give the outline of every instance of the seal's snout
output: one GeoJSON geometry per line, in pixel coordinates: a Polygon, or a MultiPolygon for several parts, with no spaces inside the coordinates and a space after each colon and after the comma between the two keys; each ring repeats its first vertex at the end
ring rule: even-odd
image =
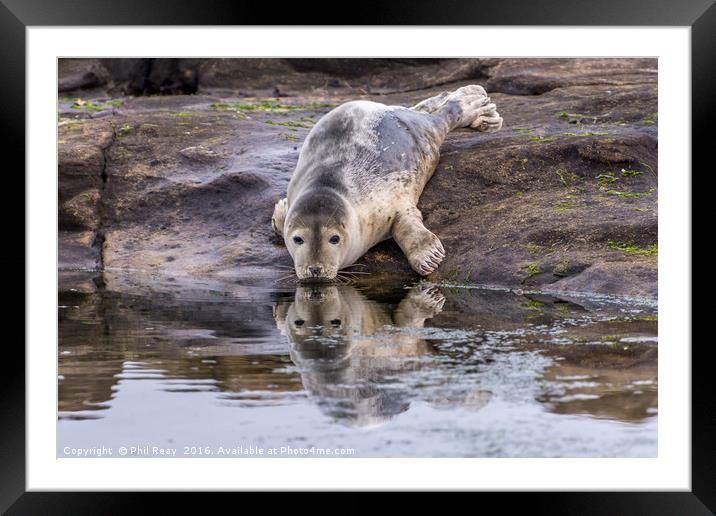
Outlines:
{"type": "Polygon", "coordinates": [[[335,279],[335,272],[331,273],[331,270],[319,265],[313,265],[311,266],[307,266],[303,268],[297,269],[297,276],[302,283],[317,283],[330,282],[335,279]]]}
{"type": "Polygon", "coordinates": [[[317,289],[312,289],[309,294],[308,296],[309,300],[314,301],[322,301],[325,297],[325,296],[321,290],[317,289]]]}

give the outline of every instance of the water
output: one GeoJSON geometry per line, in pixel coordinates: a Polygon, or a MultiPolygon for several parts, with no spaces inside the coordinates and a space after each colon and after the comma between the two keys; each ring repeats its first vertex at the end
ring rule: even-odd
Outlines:
{"type": "Polygon", "coordinates": [[[657,453],[657,326],[655,301],[556,295],[495,289],[421,285],[382,280],[363,285],[314,287],[278,286],[272,281],[194,281],[178,278],[143,278],[139,275],[72,273],[59,277],[58,456],[195,457],[318,456],[445,457],[654,457],[657,453]]]}

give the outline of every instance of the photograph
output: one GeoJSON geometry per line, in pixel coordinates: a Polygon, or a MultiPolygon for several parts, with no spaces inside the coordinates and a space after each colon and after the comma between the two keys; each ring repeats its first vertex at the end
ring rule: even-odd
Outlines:
{"type": "MultiPolygon", "coordinates": [[[[659,57],[104,57],[56,58],[57,340],[56,459],[133,458],[655,458],[659,458],[658,347],[659,303],[659,57]]],[[[668,169],[669,175],[689,176],[689,170],[668,169]]]]}

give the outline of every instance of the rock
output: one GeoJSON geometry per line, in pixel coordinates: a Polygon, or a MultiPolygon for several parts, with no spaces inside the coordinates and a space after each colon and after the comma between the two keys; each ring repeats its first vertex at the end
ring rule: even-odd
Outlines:
{"type": "Polygon", "coordinates": [[[63,228],[85,228],[94,231],[98,231],[100,220],[99,205],[101,197],[101,192],[99,188],[89,188],[61,204],[60,209],[60,223],[63,228]]]}
{"type": "Polygon", "coordinates": [[[244,94],[283,95],[288,93],[301,94],[318,89],[337,88],[356,93],[363,92],[372,94],[416,90],[466,79],[487,80],[486,71],[496,60],[472,59],[386,59],[348,59],[344,58],[310,59],[297,58],[277,59],[249,58],[214,59],[181,58],[171,59],[143,58],[139,59],[123,59],[107,58],[92,61],[91,65],[84,60],[67,59],[61,60],[64,68],[78,70],[60,79],[61,89],[91,88],[106,84],[106,89],[115,94],[127,95],[213,93],[220,91],[238,91],[244,94]],[[92,69],[102,81],[74,80],[72,88],[68,86],[72,77],[89,74],[92,69]]]}
{"type": "Polygon", "coordinates": [[[82,268],[93,269],[101,267],[101,245],[103,238],[102,204],[105,185],[106,150],[114,140],[114,131],[110,123],[103,121],[96,121],[74,120],[70,119],[61,121],[58,128],[59,140],[58,171],[58,228],[60,232],[59,245],[59,263],[62,268],[82,268]]]}
{"type": "Polygon", "coordinates": [[[58,92],[66,92],[81,89],[87,89],[96,88],[107,84],[110,76],[106,68],[96,59],[58,59],[58,92]]]}
{"type": "Polygon", "coordinates": [[[218,163],[227,158],[226,156],[218,153],[211,149],[200,145],[196,146],[188,147],[179,151],[179,154],[190,162],[193,162],[203,164],[213,164],[218,163]]]}
{"type": "Polygon", "coordinates": [[[58,233],[58,245],[59,249],[58,266],[60,270],[76,270],[80,269],[93,270],[98,270],[101,266],[101,261],[100,244],[97,240],[97,233],[93,231],[82,230],[78,231],[72,231],[60,230],[58,233]]]}
{"type": "Polygon", "coordinates": [[[607,85],[616,87],[636,85],[645,80],[655,86],[657,71],[657,60],[647,58],[641,59],[599,59],[585,58],[575,59],[553,58],[551,59],[515,59],[493,60],[489,62],[488,78],[486,85],[486,90],[519,95],[538,95],[559,88],[574,86],[584,86],[607,85]]]}
{"type": "Polygon", "coordinates": [[[109,91],[126,95],[165,94],[191,94],[196,92],[198,88],[199,59],[161,59],[153,58],[131,59],[121,59],[107,58],[100,61],[108,69],[112,79],[112,85],[109,91]]]}
{"type": "MultiPolygon", "coordinates": [[[[388,62],[370,59],[351,70],[343,60],[258,60],[209,60],[197,62],[200,89],[212,89],[213,94],[135,97],[100,118],[75,119],[74,110],[61,111],[60,132],[60,244],[61,266],[73,268],[95,263],[105,268],[138,269],[154,273],[228,277],[281,276],[292,263],[282,243],[272,234],[270,220],[274,202],[284,195],[303,140],[317,120],[335,104],[357,98],[370,98],[391,104],[410,105],[446,89],[454,89],[481,76],[506,123],[500,132],[487,134],[462,129],[451,134],[443,146],[441,160],[419,203],[427,226],[441,238],[448,255],[431,280],[460,284],[487,284],[532,289],[599,292],[655,297],[657,293],[657,122],[656,59],[440,60],[388,62]],[[245,98],[239,84],[274,95],[274,89],[293,94],[289,97],[245,98]],[[339,87],[327,86],[327,79],[339,80],[339,87]],[[361,94],[357,85],[368,86],[361,94]]],[[[361,261],[369,272],[414,276],[397,245],[390,240],[375,247],[361,261]]],[[[167,69],[181,70],[185,63],[176,63],[167,69]]]]}
{"type": "Polygon", "coordinates": [[[199,91],[210,93],[219,90],[238,90],[246,94],[273,91],[298,94],[313,90],[342,89],[346,92],[375,94],[422,89],[459,80],[474,79],[484,79],[485,60],[471,59],[347,59],[343,58],[313,59],[291,58],[287,59],[208,59],[199,63],[199,91]]]}

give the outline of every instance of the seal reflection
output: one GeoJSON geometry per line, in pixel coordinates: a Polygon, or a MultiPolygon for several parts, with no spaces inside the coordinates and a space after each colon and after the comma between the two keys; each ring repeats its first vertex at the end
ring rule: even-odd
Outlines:
{"type": "Polygon", "coordinates": [[[291,359],[300,371],[304,387],[328,415],[347,426],[368,426],[380,424],[407,410],[412,396],[408,389],[393,378],[422,367],[418,357],[436,353],[434,347],[415,333],[394,330],[422,328],[426,320],[440,313],[445,299],[440,291],[433,287],[418,287],[408,290],[406,295],[395,308],[369,299],[355,287],[343,285],[302,285],[297,288],[293,302],[276,304],[274,311],[277,326],[288,339],[291,359]]]}

